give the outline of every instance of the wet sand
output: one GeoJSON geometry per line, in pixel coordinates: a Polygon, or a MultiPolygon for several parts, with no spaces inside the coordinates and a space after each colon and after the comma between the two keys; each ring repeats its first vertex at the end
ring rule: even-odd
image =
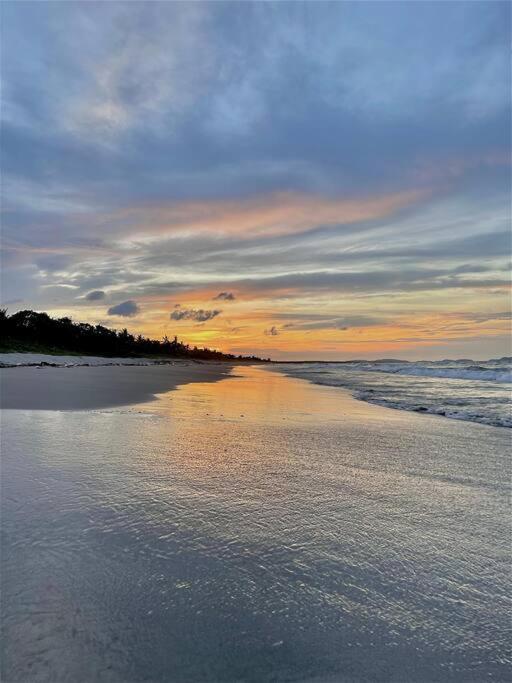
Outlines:
{"type": "Polygon", "coordinates": [[[192,362],[183,361],[172,365],[144,366],[102,366],[57,368],[53,367],[20,367],[0,369],[0,409],[40,410],[87,410],[126,405],[150,401],[158,394],[172,390],[178,386],[192,382],[210,382],[219,380],[230,373],[232,366],[226,363],[192,362]]]}
{"type": "MultiPolygon", "coordinates": [[[[11,683],[165,683],[269,683],[299,681],[358,683],[477,683],[510,680],[510,602],[509,431],[504,429],[387,409],[355,400],[342,389],[319,386],[260,368],[237,366],[222,380],[190,382],[142,404],[91,411],[10,410],[3,413],[2,458],[2,680],[11,683]]],[[[129,382],[152,375],[152,368],[99,368],[94,377],[107,392],[102,376],[129,382]]],[[[33,377],[85,378],[94,368],[31,370],[33,377]]],[[[148,394],[157,390],[155,384],[147,383],[148,394]]]]}

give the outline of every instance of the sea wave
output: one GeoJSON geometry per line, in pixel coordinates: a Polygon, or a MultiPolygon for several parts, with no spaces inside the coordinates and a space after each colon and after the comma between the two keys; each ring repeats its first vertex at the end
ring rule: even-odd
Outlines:
{"type": "Polygon", "coordinates": [[[373,364],[371,365],[358,365],[350,366],[366,372],[381,372],[412,376],[432,377],[454,379],[459,379],[481,381],[488,381],[512,383],[512,369],[490,368],[479,365],[456,367],[443,367],[431,365],[411,364],[373,364]]]}
{"type": "Polygon", "coordinates": [[[494,412],[490,415],[485,406],[480,410],[476,410],[468,409],[462,401],[452,401],[452,406],[445,403],[425,405],[416,402],[398,401],[375,396],[371,393],[363,391],[360,392],[354,392],[354,396],[361,400],[389,408],[439,416],[466,421],[475,422],[492,426],[512,428],[512,415],[508,414],[499,415],[494,412]]]}
{"type": "Polygon", "coordinates": [[[372,361],[356,361],[336,363],[311,363],[284,365],[280,367],[288,374],[305,379],[316,384],[347,388],[358,399],[390,408],[428,414],[500,427],[512,427],[512,413],[510,385],[512,381],[512,358],[502,358],[478,362],[471,359],[411,362],[392,359],[372,361]]]}

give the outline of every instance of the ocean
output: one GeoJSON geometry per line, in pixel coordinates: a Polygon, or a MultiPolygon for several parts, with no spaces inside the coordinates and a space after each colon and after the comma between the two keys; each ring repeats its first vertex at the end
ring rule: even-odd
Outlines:
{"type": "Polygon", "coordinates": [[[308,380],[316,384],[348,388],[356,398],[390,408],[406,410],[502,427],[512,427],[512,357],[482,361],[475,361],[470,359],[410,362],[391,359],[372,361],[357,361],[333,363],[298,363],[277,365],[278,369],[290,375],[308,380]]]}

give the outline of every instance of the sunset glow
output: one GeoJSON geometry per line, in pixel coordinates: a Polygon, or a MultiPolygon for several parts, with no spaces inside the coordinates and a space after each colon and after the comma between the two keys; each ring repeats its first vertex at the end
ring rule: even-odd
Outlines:
{"type": "Polygon", "coordinates": [[[510,6],[504,3],[375,3],[326,3],[320,7],[305,3],[4,3],[3,78],[3,306],[12,311],[28,308],[160,338],[165,335],[235,353],[254,353],[278,359],[303,359],[491,357],[509,354],[510,150],[510,66],[507,49],[510,6]]]}

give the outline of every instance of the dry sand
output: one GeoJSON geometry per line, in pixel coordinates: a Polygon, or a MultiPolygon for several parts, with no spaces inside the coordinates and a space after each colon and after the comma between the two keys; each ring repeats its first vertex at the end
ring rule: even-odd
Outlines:
{"type": "Polygon", "coordinates": [[[57,367],[24,367],[2,368],[0,372],[0,409],[42,410],[86,410],[133,404],[151,400],[158,394],[166,392],[180,385],[192,382],[211,382],[222,378],[230,373],[232,365],[225,363],[201,362],[189,362],[185,361],[171,365],[149,366],[57,367]]]}
{"type": "Polygon", "coordinates": [[[16,352],[10,352],[6,353],[0,353],[0,367],[45,365],[49,365],[66,367],[73,366],[97,366],[120,365],[151,365],[183,363],[188,363],[192,361],[165,357],[112,357],[104,356],[51,354],[16,352]]]}

